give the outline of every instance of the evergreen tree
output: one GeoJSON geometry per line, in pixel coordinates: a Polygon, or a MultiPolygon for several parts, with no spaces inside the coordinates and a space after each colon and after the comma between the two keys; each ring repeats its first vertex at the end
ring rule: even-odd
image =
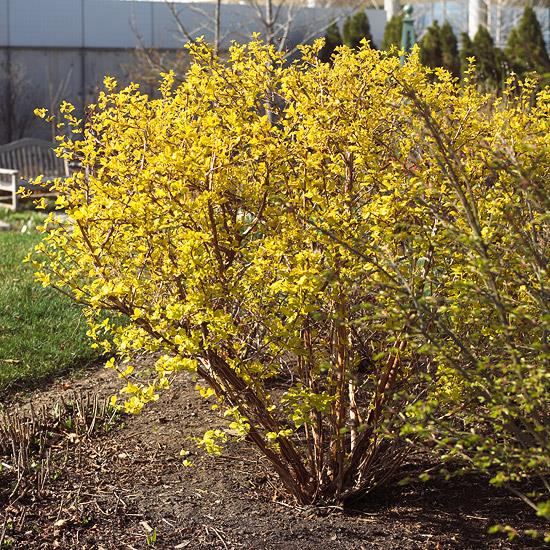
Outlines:
{"type": "Polygon", "coordinates": [[[458,49],[457,40],[451,25],[447,22],[445,22],[440,29],[440,42],[442,66],[455,76],[459,76],[460,72],[460,62],[458,54],[458,49]]]}
{"type": "Polygon", "coordinates": [[[376,47],[372,39],[368,17],[364,11],[360,11],[350,18],[347,18],[344,24],[343,31],[343,40],[344,44],[352,48],[356,49],[359,47],[362,40],[364,37],[370,43],[371,47],[376,47]]]}
{"type": "Polygon", "coordinates": [[[403,17],[402,13],[399,15],[394,15],[387,23],[384,32],[382,43],[382,50],[390,50],[393,45],[399,49],[401,48],[403,17]]]}
{"type": "Polygon", "coordinates": [[[499,89],[503,87],[506,77],[510,71],[510,64],[509,60],[503,50],[495,47],[495,55],[497,71],[498,81],[498,87],[499,89]]]}
{"type": "Polygon", "coordinates": [[[462,79],[466,74],[466,72],[469,66],[468,58],[475,57],[475,53],[473,43],[469,37],[468,33],[463,32],[461,35],[461,43],[462,45],[459,56],[460,62],[460,72],[462,79]]]}
{"type": "Polygon", "coordinates": [[[440,36],[440,28],[437,21],[434,21],[432,25],[427,28],[420,42],[420,55],[422,63],[427,66],[432,68],[441,67],[442,65],[442,50],[440,36]]]}
{"type": "Polygon", "coordinates": [[[336,23],[332,23],[326,30],[325,39],[325,43],[323,47],[319,53],[319,57],[321,61],[326,63],[330,62],[333,53],[336,47],[341,46],[343,43],[341,35],[338,27],[336,23]]]}
{"type": "Polygon", "coordinates": [[[500,82],[500,74],[494,42],[488,30],[484,26],[480,26],[473,40],[473,47],[476,63],[478,76],[481,81],[485,82],[488,88],[496,87],[500,82]]]}
{"type": "Polygon", "coordinates": [[[431,68],[442,67],[447,70],[454,76],[459,76],[460,72],[460,62],[458,50],[457,40],[451,25],[446,21],[441,28],[436,20],[427,28],[420,42],[420,55],[423,64],[431,68]]]}
{"type": "Polygon", "coordinates": [[[505,53],[510,63],[511,68],[520,75],[532,71],[543,73],[550,71],[550,60],[547,52],[542,33],[540,24],[532,7],[527,6],[519,22],[518,26],[511,31],[505,49],[505,53]]]}

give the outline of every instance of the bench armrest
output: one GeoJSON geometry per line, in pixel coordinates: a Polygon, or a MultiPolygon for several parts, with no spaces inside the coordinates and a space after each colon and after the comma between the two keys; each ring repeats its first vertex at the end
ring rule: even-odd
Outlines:
{"type": "Polygon", "coordinates": [[[19,185],[18,184],[18,177],[17,179],[18,171],[16,170],[8,169],[4,169],[0,168],[0,188],[2,191],[6,191],[10,193],[11,197],[11,204],[6,204],[2,201],[1,206],[6,206],[16,212],[18,205],[18,198],[17,193],[19,185]],[[9,182],[2,182],[2,176],[9,176],[9,182]]]}

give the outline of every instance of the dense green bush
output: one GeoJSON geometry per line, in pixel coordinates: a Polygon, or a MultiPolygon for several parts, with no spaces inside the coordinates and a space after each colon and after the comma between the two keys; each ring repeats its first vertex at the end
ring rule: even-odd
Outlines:
{"type": "Polygon", "coordinates": [[[360,10],[354,15],[346,19],[343,26],[343,43],[351,48],[359,48],[362,40],[367,40],[371,47],[375,47],[370,30],[370,25],[368,17],[364,10],[360,10]]]}
{"type": "Polygon", "coordinates": [[[319,53],[320,60],[326,63],[330,62],[332,56],[334,52],[337,47],[343,45],[343,41],[338,27],[336,23],[332,23],[327,29],[325,36],[324,44],[319,53]]]}
{"type": "Polygon", "coordinates": [[[402,36],[403,14],[398,14],[400,15],[395,15],[387,22],[384,30],[384,34],[381,46],[382,50],[391,50],[393,46],[399,50],[401,47],[402,36]]]}
{"type": "Polygon", "coordinates": [[[512,70],[521,75],[531,71],[535,71],[542,75],[550,70],[550,59],[547,52],[540,24],[532,7],[526,6],[523,14],[517,26],[510,32],[505,49],[505,53],[512,70]]]}

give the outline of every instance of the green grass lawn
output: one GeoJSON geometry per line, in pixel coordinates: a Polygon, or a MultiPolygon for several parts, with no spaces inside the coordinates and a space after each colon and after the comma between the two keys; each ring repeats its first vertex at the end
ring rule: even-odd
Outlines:
{"type": "Polygon", "coordinates": [[[81,310],[67,298],[53,290],[42,286],[34,281],[32,267],[21,262],[27,253],[42,237],[36,233],[0,232],[0,395],[19,389],[31,388],[48,378],[64,373],[71,369],[87,366],[97,359],[97,352],[91,349],[85,333],[87,329],[81,310]]]}
{"type": "Polygon", "coordinates": [[[42,224],[47,216],[47,213],[42,211],[37,211],[29,208],[14,212],[4,208],[0,208],[0,221],[10,224],[12,230],[23,232],[33,231],[38,225],[42,224]]]}

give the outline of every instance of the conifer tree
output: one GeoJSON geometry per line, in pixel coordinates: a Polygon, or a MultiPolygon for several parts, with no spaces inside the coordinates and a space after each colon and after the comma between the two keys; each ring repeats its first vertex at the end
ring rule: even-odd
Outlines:
{"type": "Polygon", "coordinates": [[[382,43],[382,50],[390,50],[393,45],[399,49],[401,48],[403,17],[402,13],[399,15],[394,15],[387,23],[384,32],[382,43]]]}
{"type": "Polygon", "coordinates": [[[364,11],[360,11],[346,20],[343,29],[343,40],[344,44],[352,48],[357,49],[360,45],[363,38],[370,42],[371,47],[375,47],[370,30],[370,25],[368,17],[364,11]]]}
{"type": "Polygon", "coordinates": [[[420,55],[422,63],[427,66],[432,68],[441,67],[442,65],[442,51],[440,35],[440,28],[437,21],[434,21],[431,26],[426,29],[425,33],[420,42],[420,55]]]}
{"type": "Polygon", "coordinates": [[[458,49],[457,40],[451,25],[446,21],[440,29],[440,42],[442,66],[455,76],[459,76],[460,72],[460,62],[458,54],[458,49]]]}
{"type": "Polygon", "coordinates": [[[493,39],[485,26],[480,26],[473,40],[473,49],[476,60],[476,64],[479,78],[483,82],[490,88],[495,87],[500,83],[500,68],[497,62],[497,57],[493,39]]]}
{"type": "Polygon", "coordinates": [[[475,57],[475,53],[473,43],[469,36],[465,31],[461,35],[461,47],[459,56],[460,62],[460,74],[463,79],[469,66],[468,58],[475,57]]]}
{"type": "Polygon", "coordinates": [[[341,35],[338,27],[336,23],[332,23],[327,29],[325,35],[325,43],[323,47],[319,53],[319,57],[321,61],[326,63],[330,62],[333,53],[336,47],[341,46],[343,43],[341,35]]]}
{"type": "Polygon", "coordinates": [[[532,7],[527,6],[519,22],[518,26],[511,31],[505,49],[505,53],[512,69],[520,75],[533,71],[544,73],[550,71],[550,60],[546,48],[540,24],[532,7]]]}
{"type": "Polygon", "coordinates": [[[498,89],[502,88],[504,85],[504,81],[509,73],[511,69],[509,60],[503,50],[499,48],[495,48],[495,55],[497,71],[498,80],[498,89]]]}

